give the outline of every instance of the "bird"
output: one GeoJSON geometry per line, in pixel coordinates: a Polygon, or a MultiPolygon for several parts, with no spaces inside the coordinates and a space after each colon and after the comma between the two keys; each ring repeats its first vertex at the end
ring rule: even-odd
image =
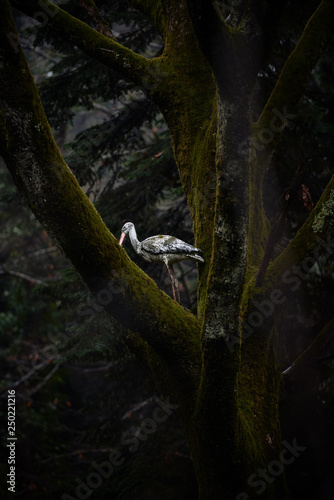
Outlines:
{"type": "Polygon", "coordinates": [[[176,301],[175,286],[177,290],[179,304],[180,302],[180,295],[178,287],[178,283],[173,268],[173,264],[188,259],[198,261],[204,263],[201,250],[173,236],[161,234],[149,237],[143,241],[139,241],[137,235],[135,227],[132,222],[126,222],[121,229],[121,236],[118,244],[122,245],[127,234],[129,233],[130,241],[136,253],[149,262],[160,262],[166,265],[171,281],[174,301],[176,301]]]}

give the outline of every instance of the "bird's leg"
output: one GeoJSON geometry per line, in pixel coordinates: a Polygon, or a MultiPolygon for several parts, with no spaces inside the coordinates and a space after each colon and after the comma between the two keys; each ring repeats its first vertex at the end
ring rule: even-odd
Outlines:
{"type": "Polygon", "coordinates": [[[171,281],[172,286],[173,294],[174,301],[176,301],[175,291],[174,286],[174,278],[172,273],[170,269],[168,264],[166,262],[166,265],[171,281]]]}
{"type": "Polygon", "coordinates": [[[175,272],[173,268],[173,266],[171,266],[171,270],[174,278],[174,283],[177,291],[178,297],[178,301],[181,305],[180,296],[178,284],[178,281],[176,277],[175,272]]]}

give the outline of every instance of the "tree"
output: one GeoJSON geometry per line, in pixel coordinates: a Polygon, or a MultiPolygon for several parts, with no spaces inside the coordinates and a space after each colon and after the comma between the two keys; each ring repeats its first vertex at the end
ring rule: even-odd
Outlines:
{"type": "MultiPolygon", "coordinates": [[[[8,1],[1,4],[1,76],[0,83],[1,127],[1,154],[21,195],[111,317],[126,331],[126,340],[132,351],[147,363],[171,401],[177,402],[189,443],[201,499],[244,498],[254,490],[254,471],[264,470],[279,457],[284,465],[280,426],[279,405],[282,377],[277,361],[278,319],[290,296],[299,290],[310,267],[333,252],[333,178],[329,181],[315,207],[286,247],[280,253],[278,243],[286,210],[270,225],[263,207],[265,174],[272,175],[272,159],[284,131],[295,118],[296,105],[304,93],[312,71],[324,49],[330,43],[334,6],[331,1],[307,2],[300,20],[304,25],[292,50],[273,72],[274,82],[267,92],[261,88],[260,74],[273,62],[286,33],[285,24],[289,18],[285,3],[236,1],[232,6],[224,2],[148,1],[132,0],[130,4],[148,15],[164,41],[164,53],[149,59],[136,53],[117,41],[93,1],[83,1],[95,28],[48,1],[12,1],[13,6],[43,22],[68,42],[76,45],[87,55],[118,71],[126,78],[145,89],[166,120],[180,177],[192,218],[196,245],[204,251],[205,265],[198,268],[197,317],[172,301],[127,256],[81,189],[57,148],[17,36],[8,1]]],[[[329,314],[319,323],[319,333],[310,348],[285,374],[288,381],[332,336],[333,318],[329,314]]],[[[281,498],[286,489],[281,468],[276,479],[264,482],[267,498],[281,498]]],[[[285,196],[287,204],[300,184],[302,165],[285,196]]],[[[304,188],[301,195],[309,206],[308,190],[304,188]]]]}

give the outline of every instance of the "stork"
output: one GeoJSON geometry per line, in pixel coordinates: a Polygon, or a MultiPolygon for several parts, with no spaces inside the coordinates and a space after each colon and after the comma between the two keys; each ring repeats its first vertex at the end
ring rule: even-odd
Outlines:
{"type": "Polygon", "coordinates": [[[178,285],[173,268],[173,263],[188,259],[204,262],[201,250],[175,237],[168,235],[158,235],[150,237],[140,242],[137,237],[136,229],[133,223],[128,222],[123,225],[121,231],[122,233],[119,242],[121,246],[127,234],[129,234],[131,243],[136,253],[149,262],[160,262],[166,265],[171,281],[174,299],[176,302],[175,289],[174,284],[176,287],[178,296],[178,300],[180,303],[180,297],[178,285]]]}

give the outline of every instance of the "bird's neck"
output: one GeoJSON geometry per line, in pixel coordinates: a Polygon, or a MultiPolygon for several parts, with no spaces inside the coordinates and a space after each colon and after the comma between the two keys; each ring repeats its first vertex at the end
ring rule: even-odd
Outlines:
{"type": "Polygon", "coordinates": [[[137,254],[139,254],[141,249],[141,244],[137,237],[136,229],[133,227],[132,226],[129,232],[129,237],[132,245],[137,254]]]}

